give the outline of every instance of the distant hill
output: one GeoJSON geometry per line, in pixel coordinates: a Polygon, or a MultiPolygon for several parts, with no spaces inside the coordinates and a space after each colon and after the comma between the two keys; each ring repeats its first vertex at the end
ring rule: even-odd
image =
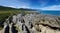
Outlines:
{"type": "Polygon", "coordinates": [[[23,8],[18,8],[20,9],[10,7],[2,6],[0,6],[0,11],[4,11],[13,10],[17,10],[28,11],[38,11],[34,9],[30,9],[26,8],[27,9],[23,8]]]}
{"type": "Polygon", "coordinates": [[[34,9],[23,8],[19,8],[19,10],[21,10],[25,11],[23,10],[28,11],[38,11],[34,9]]]}
{"type": "Polygon", "coordinates": [[[18,10],[15,8],[8,7],[2,6],[0,6],[0,11],[4,11],[11,10],[18,10]]]}

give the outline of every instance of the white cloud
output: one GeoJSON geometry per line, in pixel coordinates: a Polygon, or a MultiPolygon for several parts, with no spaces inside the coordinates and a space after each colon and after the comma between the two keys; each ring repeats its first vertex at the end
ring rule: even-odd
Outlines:
{"type": "Polygon", "coordinates": [[[60,10],[60,5],[55,5],[51,6],[40,8],[42,10],[60,10]]]}
{"type": "Polygon", "coordinates": [[[7,7],[18,8],[31,8],[27,5],[26,5],[14,6],[8,5],[10,6],[5,5],[3,5],[7,7]]]}
{"type": "Polygon", "coordinates": [[[31,0],[11,0],[13,1],[9,0],[2,0],[0,1],[0,5],[1,5],[9,7],[18,8],[30,8],[30,2],[29,1],[31,0]]]}
{"type": "Polygon", "coordinates": [[[17,0],[19,2],[18,6],[15,7],[17,8],[30,8],[30,5],[29,0],[17,0]]]}
{"type": "Polygon", "coordinates": [[[48,0],[39,0],[38,3],[40,3],[41,8],[42,7],[46,5],[48,5],[46,4],[50,1],[48,0]]]}
{"type": "Polygon", "coordinates": [[[19,8],[31,8],[28,6],[24,5],[19,8]]]}

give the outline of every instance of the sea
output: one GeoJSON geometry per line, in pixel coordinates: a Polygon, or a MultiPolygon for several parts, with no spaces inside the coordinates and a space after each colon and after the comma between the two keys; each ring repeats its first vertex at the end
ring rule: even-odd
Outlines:
{"type": "Polygon", "coordinates": [[[46,14],[53,15],[60,16],[60,11],[49,11],[51,10],[47,11],[46,10],[44,11],[38,11],[42,14],[46,14]]]}

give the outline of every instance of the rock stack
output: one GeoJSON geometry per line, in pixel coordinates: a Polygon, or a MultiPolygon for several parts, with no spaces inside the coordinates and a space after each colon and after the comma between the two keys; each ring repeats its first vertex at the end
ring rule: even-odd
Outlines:
{"type": "Polygon", "coordinates": [[[4,23],[4,27],[1,32],[2,33],[60,33],[60,17],[56,16],[48,15],[36,14],[29,14],[25,15],[20,14],[12,16],[7,19],[6,20],[4,23]]]}

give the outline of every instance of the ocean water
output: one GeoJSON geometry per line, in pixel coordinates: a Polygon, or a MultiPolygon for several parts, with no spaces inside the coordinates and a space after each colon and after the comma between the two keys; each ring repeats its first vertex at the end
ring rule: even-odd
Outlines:
{"type": "Polygon", "coordinates": [[[53,15],[60,16],[60,11],[40,11],[42,15],[43,14],[48,14],[53,15]]]}

